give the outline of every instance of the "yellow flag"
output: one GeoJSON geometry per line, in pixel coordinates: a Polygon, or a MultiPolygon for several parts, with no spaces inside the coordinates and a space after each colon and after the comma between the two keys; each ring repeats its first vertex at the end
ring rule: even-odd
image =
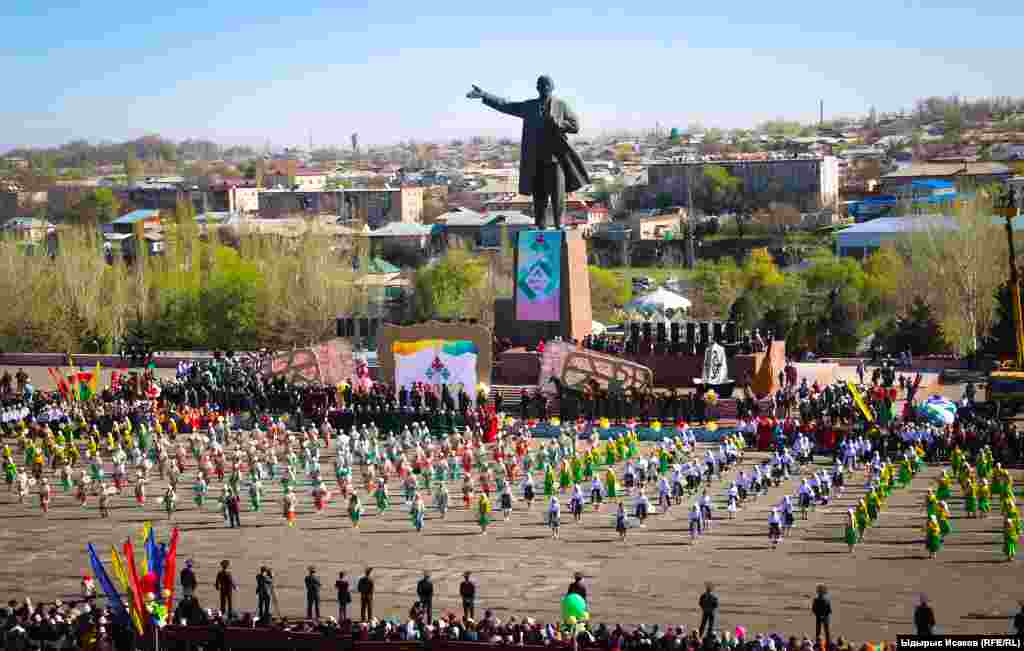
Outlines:
{"type": "Polygon", "coordinates": [[[111,553],[113,570],[116,577],[121,586],[123,594],[133,622],[138,633],[142,634],[143,630],[141,617],[134,605],[134,600],[131,595],[133,591],[126,569],[116,549],[112,546],[111,553]]]}
{"type": "Polygon", "coordinates": [[[864,402],[858,390],[851,381],[847,381],[847,386],[850,391],[854,401],[865,417],[870,423],[874,423],[875,419],[874,415],[864,402]]]}
{"type": "MultiPolygon", "coordinates": [[[[144,567],[141,563],[136,563],[136,567],[143,567],[147,568],[151,566],[146,543],[152,525],[150,521],[147,521],[143,523],[140,540],[138,547],[144,551],[144,557],[146,561],[144,567]]],[[[140,580],[143,573],[145,572],[140,572],[140,580]]]]}

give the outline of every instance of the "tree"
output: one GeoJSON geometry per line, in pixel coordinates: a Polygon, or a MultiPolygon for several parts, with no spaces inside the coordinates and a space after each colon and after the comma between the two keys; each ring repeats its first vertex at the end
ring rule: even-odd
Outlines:
{"type": "Polygon", "coordinates": [[[591,293],[591,307],[596,319],[609,320],[613,314],[630,300],[631,292],[631,286],[624,278],[609,270],[594,266],[588,268],[591,293]]]}
{"type": "Polygon", "coordinates": [[[918,295],[913,301],[908,314],[904,317],[897,317],[886,324],[876,333],[876,340],[885,350],[902,352],[909,350],[915,355],[937,354],[948,352],[949,346],[942,333],[941,327],[936,319],[932,308],[918,295]]]}
{"type": "Polygon", "coordinates": [[[994,324],[984,346],[985,352],[996,356],[1001,360],[1014,360],[1016,355],[1016,337],[1010,283],[1006,282],[997,289],[996,296],[996,306],[994,324]]]}
{"type": "Polygon", "coordinates": [[[695,201],[706,214],[717,214],[725,210],[733,210],[738,207],[739,200],[742,194],[742,180],[731,175],[726,168],[720,165],[705,165],[703,169],[703,173],[700,181],[695,188],[695,201]]]}
{"type": "Polygon", "coordinates": [[[898,308],[900,304],[902,278],[905,271],[905,263],[903,258],[893,246],[883,246],[871,254],[863,263],[864,279],[864,298],[872,310],[890,310],[898,308]]]}
{"type": "Polygon", "coordinates": [[[118,217],[120,202],[110,188],[101,187],[94,190],[85,195],[75,208],[70,221],[80,224],[94,226],[108,223],[118,217]]]}
{"type": "Polygon", "coordinates": [[[418,311],[421,319],[440,318],[463,318],[466,314],[466,303],[467,295],[482,288],[487,275],[487,267],[483,259],[460,249],[452,249],[437,263],[420,269],[416,272],[415,281],[418,311]]]}
{"type": "Polygon", "coordinates": [[[906,266],[904,290],[921,297],[933,308],[945,335],[958,352],[965,355],[975,352],[991,327],[995,315],[996,291],[1007,275],[1007,242],[1004,228],[994,223],[992,217],[992,200],[981,191],[975,198],[963,201],[955,206],[952,218],[919,218],[919,227],[907,235],[905,245],[909,253],[909,262],[906,266]]]}
{"type": "Polygon", "coordinates": [[[139,178],[143,173],[143,166],[134,153],[130,153],[124,162],[124,167],[127,178],[128,185],[132,185],[136,184],[139,178]]]}

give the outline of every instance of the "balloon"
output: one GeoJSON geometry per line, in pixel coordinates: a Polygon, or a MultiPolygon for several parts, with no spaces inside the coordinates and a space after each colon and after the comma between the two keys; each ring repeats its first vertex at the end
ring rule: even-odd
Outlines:
{"type": "Polygon", "coordinates": [[[151,572],[149,572],[140,579],[141,591],[144,594],[149,593],[158,594],[157,583],[157,578],[155,574],[151,572]]]}
{"type": "Polygon", "coordinates": [[[589,612],[585,612],[582,617],[582,621],[589,621],[590,619],[590,614],[589,612]]]}
{"type": "Polygon", "coordinates": [[[579,618],[587,611],[586,602],[580,595],[573,593],[567,595],[562,599],[561,606],[561,610],[563,619],[568,620],[570,617],[579,618]]]}
{"type": "Polygon", "coordinates": [[[571,626],[576,624],[577,622],[577,618],[573,616],[568,616],[570,617],[566,618],[566,623],[571,626]]]}

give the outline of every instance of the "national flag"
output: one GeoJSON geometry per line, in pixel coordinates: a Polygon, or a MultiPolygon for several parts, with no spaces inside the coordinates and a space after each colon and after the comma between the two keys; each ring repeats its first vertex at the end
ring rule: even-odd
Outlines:
{"type": "Polygon", "coordinates": [[[95,396],[92,387],[95,381],[93,373],[86,371],[79,371],[76,375],[76,382],[78,389],[78,400],[85,401],[89,400],[95,396]]]}
{"type": "Polygon", "coordinates": [[[128,612],[120,595],[114,587],[109,577],[92,544],[88,543],[87,549],[93,574],[106,595],[108,605],[115,616],[123,621],[129,618],[128,612]]]}
{"type": "Polygon", "coordinates": [[[179,535],[179,531],[176,527],[172,530],[170,543],[164,560],[163,575],[163,584],[164,588],[169,593],[166,600],[166,606],[171,612],[175,582],[176,560],[177,547],[179,535]]]}
{"type": "MultiPolygon", "coordinates": [[[[122,587],[122,591],[132,599],[134,591],[124,564],[116,549],[112,546],[111,553],[113,570],[122,587]]],[[[137,612],[133,605],[130,609],[131,618],[139,635],[143,632],[141,615],[137,612]]],[[[133,599],[130,603],[134,603],[133,599]]]]}
{"type": "Polygon", "coordinates": [[[139,541],[140,548],[144,551],[144,558],[147,568],[149,567],[149,563],[147,542],[152,526],[151,521],[145,521],[141,529],[139,541]]]}

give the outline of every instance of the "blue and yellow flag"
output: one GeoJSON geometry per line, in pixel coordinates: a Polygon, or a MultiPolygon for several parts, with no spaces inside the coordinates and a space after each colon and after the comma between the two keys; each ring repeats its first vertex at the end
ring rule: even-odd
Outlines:
{"type": "Polygon", "coordinates": [[[92,572],[107,598],[108,604],[113,614],[123,621],[127,621],[128,617],[128,613],[120,594],[114,587],[109,577],[92,544],[90,542],[87,547],[92,572]]]}

